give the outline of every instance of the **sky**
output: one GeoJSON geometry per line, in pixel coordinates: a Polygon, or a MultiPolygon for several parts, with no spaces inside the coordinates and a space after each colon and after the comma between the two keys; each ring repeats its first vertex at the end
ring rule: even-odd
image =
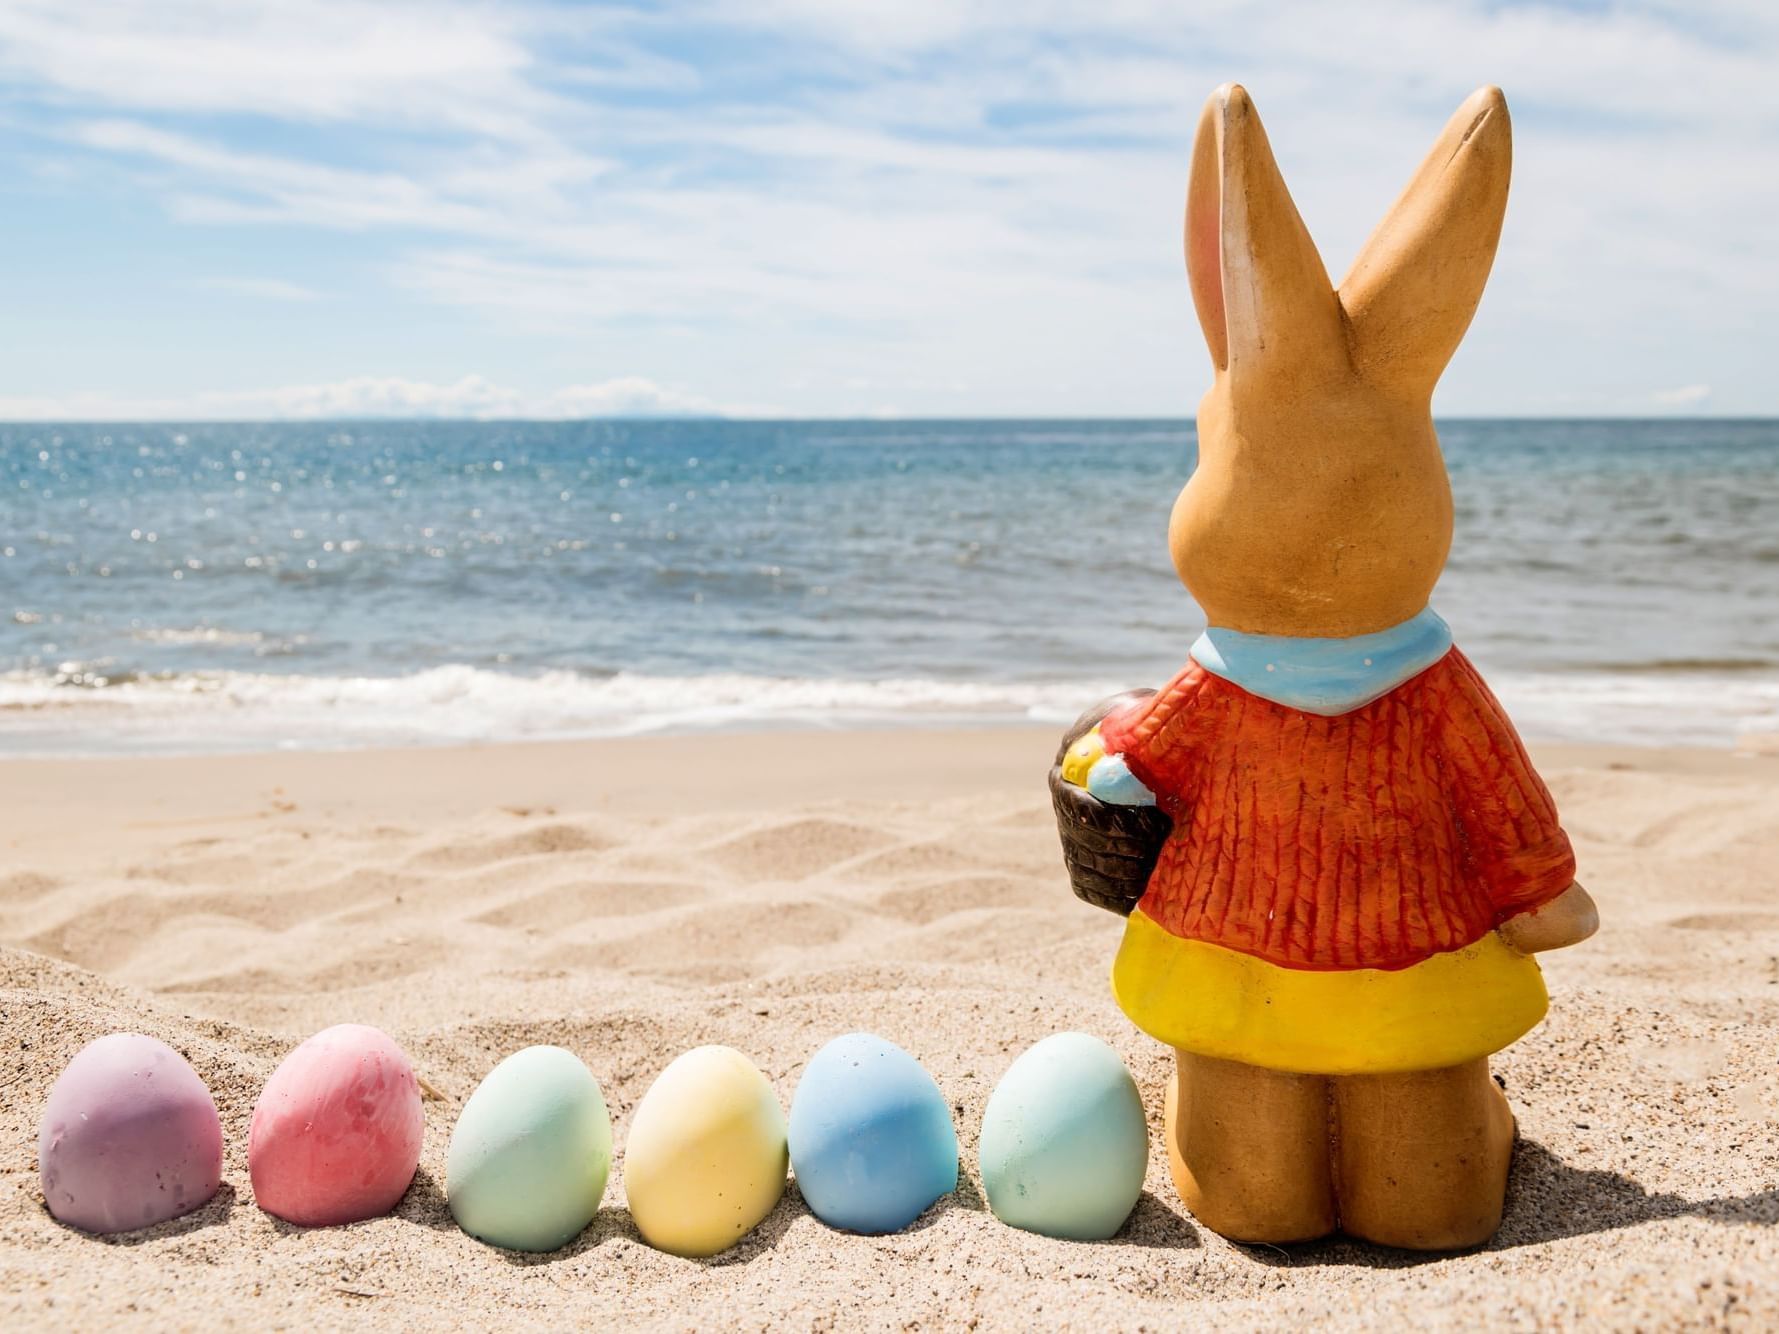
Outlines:
{"type": "Polygon", "coordinates": [[[1441,415],[1778,415],[1779,6],[1764,0],[1533,3],[1391,0],[1362,5],[1164,0],[688,0],[675,4],[0,0],[0,420],[409,416],[550,417],[691,413],[773,416],[1189,416],[1211,377],[1179,253],[1186,166],[1197,113],[1214,86],[1234,78],[1252,94],[1292,191],[1335,281],[1466,93],[1486,82],[1504,87],[1515,123],[1515,177],[1501,249],[1484,303],[1434,402],[1441,415]]]}

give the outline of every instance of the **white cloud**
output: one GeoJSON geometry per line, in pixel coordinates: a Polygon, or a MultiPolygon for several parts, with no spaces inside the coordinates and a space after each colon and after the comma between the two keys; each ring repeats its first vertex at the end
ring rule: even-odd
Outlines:
{"type": "Polygon", "coordinates": [[[1651,401],[1660,406],[1669,408],[1702,406],[1711,396],[1712,390],[1709,384],[1696,383],[1658,391],[1651,395],[1651,401]]]}
{"type": "Polygon", "coordinates": [[[370,0],[307,0],[300,4],[269,0],[81,0],[10,0],[0,8],[0,65],[17,79],[37,82],[82,103],[161,111],[247,113],[295,120],[453,126],[483,133],[529,136],[531,120],[551,101],[526,74],[533,60],[519,32],[493,6],[370,0]]]}
{"type": "Polygon", "coordinates": [[[774,416],[769,406],[737,404],[718,406],[698,396],[636,376],[565,386],[535,397],[472,373],[448,384],[397,377],[360,376],[334,382],[260,389],[204,391],[184,397],[128,398],[93,392],[60,397],[34,396],[0,397],[0,420],[38,421],[219,420],[316,420],[382,417],[493,419],[513,418],[558,420],[591,417],[681,415],[774,416]]]}
{"type": "Polygon", "coordinates": [[[1239,76],[1254,94],[1301,208],[1336,278],[1454,106],[1479,82],[1505,85],[1517,116],[1517,177],[1500,261],[1481,315],[1442,389],[1442,409],[1486,413],[1626,401],[1624,386],[1680,380],[1687,364],[1715,365],[1714,411],[1779,409],[1754,353],[1779,297],[1779,263],[1764,233],[1779,208],[1779,175],[1763,170],[1779,120],[1779,10],[1750,3],[1486,4],[1478,0],[1380,0],[1359,10],[1311,3],[925,0],[709,0],[661,12],[629,7],[194,0],[14,1],[0,5],[0,59],[15,109],[34,100],[58,151],[148,194],[179,223],[226,233],[328,232],[330,247],[374,246],[385,298],[471,312],[485,327],[466,361],[523,380],[500,340],[518,333],[732,402],[794,390],[802,412],[870,412],[891,392],[900,411],[1188,411],[1206,377],[1177,250],[1185,156],[1200,103],[1215,83],[1239,76]],[[893,386],[944,385],[968,377],[968,398],[893,386]],[[277,123],[290,133],[243,135],[241,116],[277,123]]]}

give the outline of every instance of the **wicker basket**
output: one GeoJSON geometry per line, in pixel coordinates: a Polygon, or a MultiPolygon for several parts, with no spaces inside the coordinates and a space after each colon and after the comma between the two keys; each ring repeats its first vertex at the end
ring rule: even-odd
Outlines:
{"type": "Polygon", "coordinates": [[[1061,765],[1070,746],[1116,708],[1156,693],[1142,688],[1109,697],[1082,714],[1066,733],[1049,774],[1049,783],[1066,865],[1075,894],[1088,903],[1128,916],[1147,888],[1147,882],[1172,825],[1170,818],[1156,807],[1117,805],[1100,801],[1084,789],[1063,781],[1061,765]]]}

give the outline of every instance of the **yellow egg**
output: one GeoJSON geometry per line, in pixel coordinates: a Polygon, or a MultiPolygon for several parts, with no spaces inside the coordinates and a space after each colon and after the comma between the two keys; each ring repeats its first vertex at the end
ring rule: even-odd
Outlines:
{"type": "Polygon", "coordinates": [[[1062,776],[1064,781],[1078,787],[1087,787],[1088,775],[1096,762],[1105,754],[1104,745],[1100,730],[1097,726],[1077,740],[1069,747],[1062,763],[1062,776]]]}
{"type": "Polygon", "coordinates": [[[658,1249],[688,1257],[712,1256],[737,1242],[773,1209],[785,1189],[788,1161],[786,1120],[771,1084],[745,1055],[727,1046],[701,1046],[676,1058],[655,1080],[634,1112],[625,1153],[623,1179],[630,1212],[643,1238],[658,1249]]]}

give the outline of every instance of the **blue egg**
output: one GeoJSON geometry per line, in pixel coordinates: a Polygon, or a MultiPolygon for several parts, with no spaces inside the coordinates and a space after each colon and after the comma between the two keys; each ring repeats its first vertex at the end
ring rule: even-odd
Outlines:
{"type": "Polygon", "coordinates": [[[1140,1196],[1148,1165],[1148,1128],[1137,1086],[1117,1053],[1101,1040],[1082,1033],[1063,1033],[1044,1039],[1022,1054],[1002,1078],[987,1104],[980,1139],[980,1169],[991,1212],[1009,1225],[1053,1237],[1084,1240],[1108,1239],[1120,1229],[1140,1196]]]}
{"type": "Polygon", "coordinates": [[[891,1233],[906,1227],[937,1199],[957,1188],[958,1147],[949,1107],[934,1080],[911,1055],[893,1043],[870,1033],[854,1033],[830,1041],[809,1063],[794,1094],[788,1132],[790,1159],[800,1192],[816,1216],[833,1227],[866,1234],[891,1233]]]}

